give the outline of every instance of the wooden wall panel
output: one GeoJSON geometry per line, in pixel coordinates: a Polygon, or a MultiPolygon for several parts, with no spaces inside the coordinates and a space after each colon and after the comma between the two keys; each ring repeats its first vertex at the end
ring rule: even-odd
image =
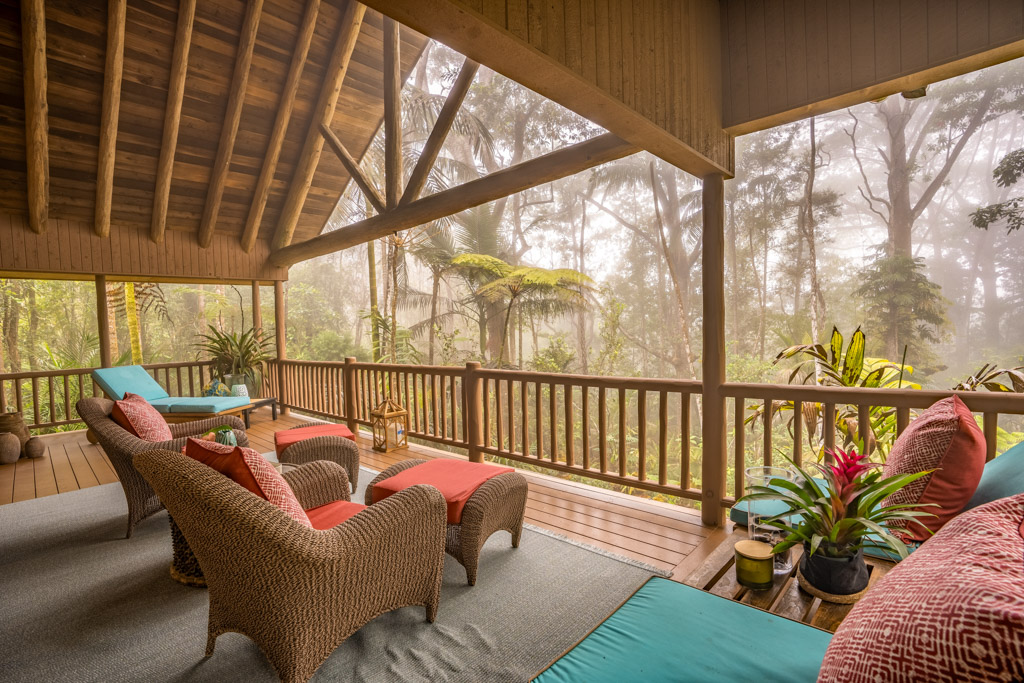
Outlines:
{"type": "Polygon", "coordinates": [[[723,122],[728,132],[743,134],[910,89],[1024,55],[1024,0],[796,0],[721,0],[723,122]]]}
{"type": "Polygon", "coordinates": [[[153,244],[144,228],[137,229],[113,226],[109,238],[100,238],[92,231],[91,222],[50,218],[46,233],[39,235],[32,233],[22,215],[0,214],[0,273],[36,273],[47,276],[55,274],[86,275],[101,274],[151,280],[216,281],[287,280],[287,269],[273,267],[267,264],[270,249],[268,240],[260,239],[250,254],[239,251],[235,236],[216,233],[210,248],[200,249],[192,233],[175,230],[168,231],[162,244],[153,244]]]}

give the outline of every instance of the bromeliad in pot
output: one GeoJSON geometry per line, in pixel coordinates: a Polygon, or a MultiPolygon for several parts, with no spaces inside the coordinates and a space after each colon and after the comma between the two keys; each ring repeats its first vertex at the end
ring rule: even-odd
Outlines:
{"type": "Polygon", "coordinates": [[[832,465],[813,464],[820,477],[816,479],[808,472],[797,467],[803,481],[796,482],[785,479],[772,479],[767,486],[751,486],[749,494],[737,502],[764,500],[781,501],[788,509],[762,522],[782,531],[786,538],[775,546],[773,552],[783,552],[800,543],[804,551],[799,564],[798,579],[802,587],[821,598],[835,602],[853,602],[866,590],[869,577],[863,549],[870,547],[884,548],[904,559],[908,553],[906,545],[900,537],[888,530],[888,524],[898,520],[908,520],[931,515],[916,504],[883,505],[884,500],[929,471],[883,478],[880,464],[868,462],[868,456],[837,449],[829,452],[835,461],[832,465]]]}

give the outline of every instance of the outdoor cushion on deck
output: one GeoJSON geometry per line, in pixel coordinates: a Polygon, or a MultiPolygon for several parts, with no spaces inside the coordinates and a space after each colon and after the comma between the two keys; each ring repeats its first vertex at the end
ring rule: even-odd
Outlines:
{"type": "Polygon", "coordinates": [[[208,396],[210,397],[168,397],[160,399],[155,399],[149,402],[161,413],[216,413],[248,405],[251,400],[247,397],[237,397],[233,396],[219,397],[208,396]]]}
{"type": "Polygon", "coordinates": [[[447,502],[449,524],[460,524],[463,509],[469,499],[484,482],[491,478],[502,474],[514,472],[513,468],[480,463],[473,463],[451,459],[433,459],[412,467],[373,485],[372,494],[374,504],[391,495],[412,486],[423,484],[432,486],[440,491],[447,502]]]}
{"type": "Polygon", "coordinates": [[[1024,441],[1009,449],[984,465],[980,482],[973,496],[965,507],[965,511],[999,499],[1024,493],[1024,441]]]}
{"type": "Polygon", "coordinates": [[[646,681],[755,681],[759,683],[815,681],[832,634],[666,579],[653,577],[625,603],[578,644],[534,679],[543,683],[586,681],[590,683],[622,683],[646,681]]]}
{"type": "Polygon", "coordinates": [[[152,404],[154,400],[168,398],[168,394],[149,374],[141,365],[126,366],[105,368],[99,368],[92,371],[92,376],[95,381],[112,400],[121,400],[128,391],[144,398],[152,404]]]}
{"type": "Polygon", "coordinates": [[[354,440],[354,435],[347,426],[339,424],[325,423],[279,431],[274,433],[275,449],[279,459],[289,446],[304,440],[322,436],[337,436],[354,440]]]}

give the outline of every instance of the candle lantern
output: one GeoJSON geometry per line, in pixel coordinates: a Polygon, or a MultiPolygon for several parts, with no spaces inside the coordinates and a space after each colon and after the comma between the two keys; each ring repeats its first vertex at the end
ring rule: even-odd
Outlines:
{"type": "Polygon", "coordinates": [[[373,433],[374,449],[383,452],[387,452],[407,445],[408,414],[407,410],[387,396],[384,401],[371,411],[371,424],[373,433]]]}

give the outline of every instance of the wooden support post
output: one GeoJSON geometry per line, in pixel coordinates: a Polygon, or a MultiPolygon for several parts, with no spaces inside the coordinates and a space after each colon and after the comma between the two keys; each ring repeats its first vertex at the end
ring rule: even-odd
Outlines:
{"type": "Polygon", "coordinates": [[[253,52],[264,0],[248,0],[239,39],[230,92],[221,131],[217,154],[212,171],[200,226],[198,241],[200,246],[206,248],[211,244],[216,227],[221,202],[244,103],[253,52]]]}
{"type": "Polygon", "coordinates": [[[983,431],[986,443],[986,461],[991,461],[996,457],[998,430],[998,421],[999,413],[987,412],[983,414],[983,431]]]}
{"type": "Polygon", "coordinates": [[[426,141],[400,200],[400,204],[408,204],[418,198],[454,121],[479,68],[479,64],[466,58],[457,78],[448,94],[444,104],[426,141]]]}
{"type": "Polygon", "coordinates": [[[340,140],[328,126],[321,124],[321,131],[327,143],[333,150],[365,197],[378,213],[383,213],[386,207],[384,199],[374,185],[365,175],[357,162],[340,140]]]}
{"type": "Polygon", "coordinates": [[[348,428],[354,434],[358,434],[358,424],[356,419],[358,414],[358,409],[357,398],[358,394],[357,383],[357,372],[355,366],[356,358],[352,357],[346,357],[343,372],[344,394],[344,414],[348,428]]]}
{"type": "Polygon", "coordinates": [[[107,37],[98,158],[94,220],[94,232],[101,237],[109,236],[110,226],[118,125],[120,104],[127,0],[108,0],[107,37]]]}
{"type": "MultiPolygon", "coordinates": [[[[282,280],[274,281],[275,311],[275,336],[278,361],[287,359],[286,346],[286,304],[282,280]]],[[[278,397],[282,415],[289,415],[290,409],[285,405],[287,402],[286,389],[285,366],[279,365],[279,393],[278,397]]]]}
{"type": "Polygon", "coordinates": [[[112,367],[110,341],[109,313],[108,308],[105,275],[95,275],[96,303],[101,367],[112,367]]]}
{"type": "Polygon", "coordinates": [[[483,455],[480,449],[484,444],[483,402],[483,380],[479,375],[481,364],[477,362],[467,362],[463,381],[466,394],[466,413],[465,418],[467,427],[468,457],[471,462],[483,462],[483,455]]]}
{"type": "Polygon", "coordinates": [[[307,57],[317,18],[320,0],[306,0],[306,5],[285,83],[282,89],[278,108],[260,174],[257,183],[241,240],[242,247],[247,253],[251,252],[255,244],[287,130],[302,71],[307,57]]]}
{"type": "Polygon", "coordinates": [[[702,203],[703,224],[702,282],[703,288],[703,408],[702,489],[702,521],[706,524],[720,526],[724,524],[724,509],[720,503],[725,491],[726,477],[726,422],[725,399],[721,388],[725,381],[725,313],[724,290],[724,178],[720,173],[703,177],[702,203]]]}
{"type": "Polygon", "coordinates": [[[259,280],[252,280],[252,308],[253,328],[258,331],[262,332],[262,322],[261,299],[260,284],[259,280]]]}
{"type": "Polygon", "coordinates": [[[385,195],[387,207],[394,208],[401,198],[403,183],[401,105],[401,90],[400,27],[398,23],[385,15],[383,22],[383,49],[384,113],[383,120],[385,140],[385,195]]]}
{"type": "Polygon", "coordinates": [[[25,124],[26,142],[27,196],[30,228],[36,233],[42,234],[46,229],[48,217],[49,180],[48,167],[48,119],[45,9],[44,0],[21,0],[25,124]]]}
{"type": "Polygon", "coordinates": [[[273,240],[274,248],[281,248],[290,244],[304,203],[312,183],[322,150],[324,139],[321,132],[321,125],[329,125],[333,117],[351,57],[358,39],[366,6],[354,1],[349,3],[340,24],[339,32],[327,68],[305,141],[296,166],[273,240]]]}
{"type": "Polygon", "coordinates": [[[162,242],[166,228],[166,222],[181,113],[192,33],[194,22],[196,0],[180,0],[174,46],[163,127],[161,151],[158,163],[151,228],[151,240],[157,243],[162,242]]]}

